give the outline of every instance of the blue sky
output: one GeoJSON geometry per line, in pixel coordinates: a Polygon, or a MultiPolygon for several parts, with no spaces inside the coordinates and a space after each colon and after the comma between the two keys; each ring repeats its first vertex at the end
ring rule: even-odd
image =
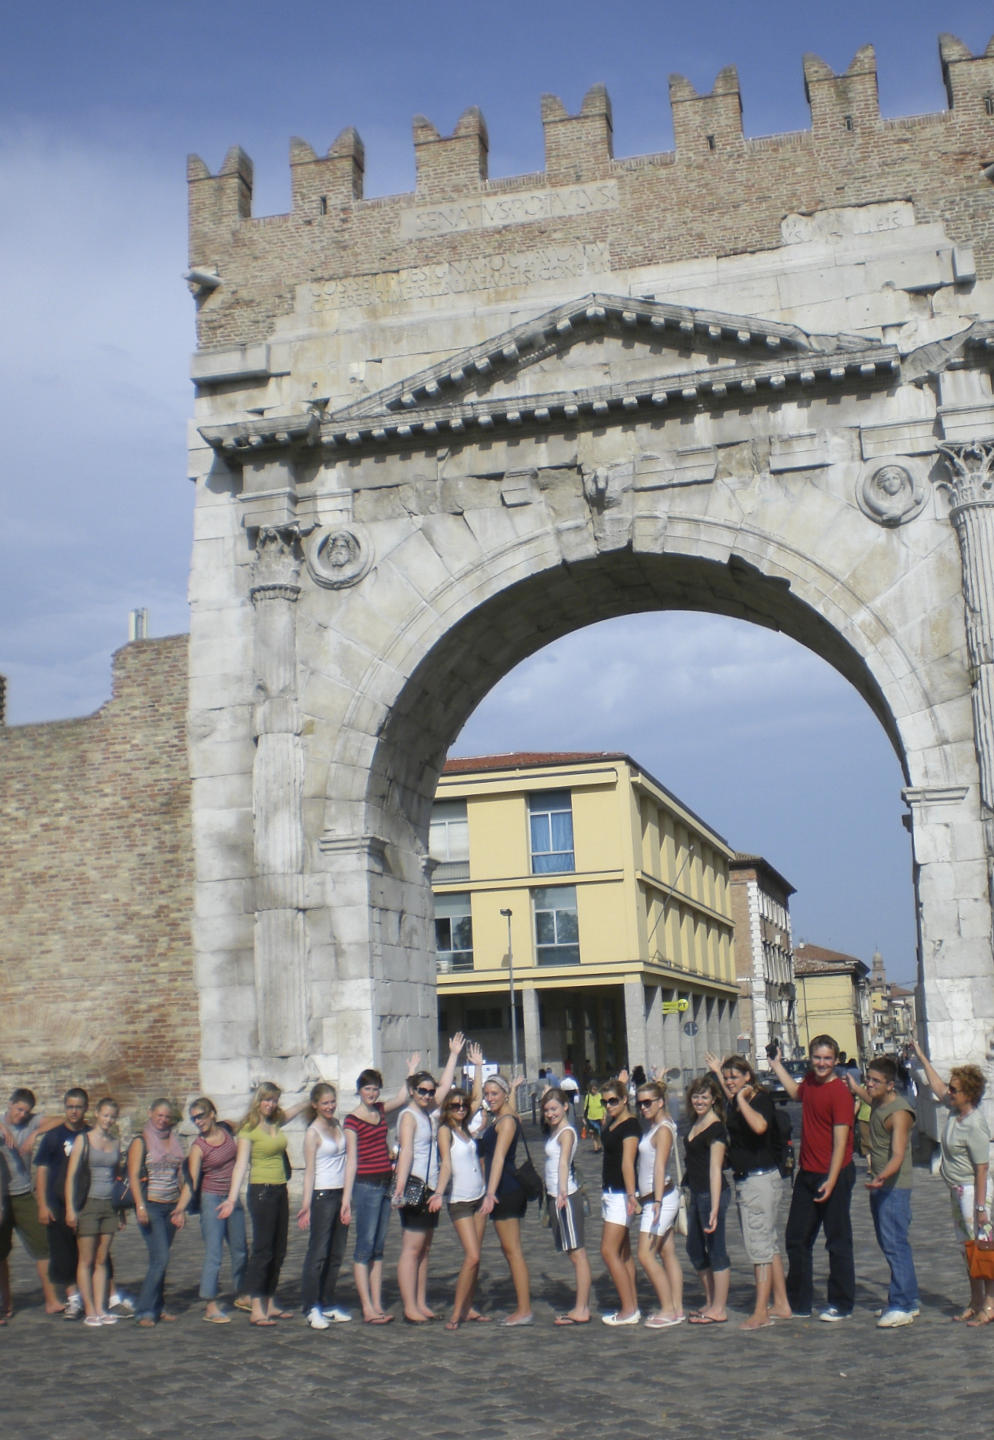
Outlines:
{"type": "MultiPolygon", "coordinates": [[[[807,127],[801,56],[810,50],[840,71],[867,41],[876,44],[882,111],[895,116],[945,108],[936,36],[946,29],[980,53],[994,30],[991,0],[909,5],[883,0],[818,5],[771,0],[764,3],[556,0],[486,6],[423,0],[419,5],[201,1],[54,3],[7,12],[0,65],[0,295],[4,332],[0,369],[5,425],[0,573],[0,670],[9,677],[11,724],[89,713],[109,695],[109,654],[125,640],[128,610],[148,605],[154,635],[184,630],[192,497],[184,462],[194,310],[185,286],[185,154],[194,150],[216,169],[229,145],[242,144],[256,162],[256,214],[288,208],[288,138],[299,134],[321,153],[345,125],[356,125],[365,143],[367,196],[413,188],[411,118],[421,111],[445,134],[468,105],[480,105],[488,123],[492,177],[542,166],[541,94],[552,91],[574,111],[592,82],[606,82],[613,101],[615,154],[624,156],[671,148],[668,73],[681,72],[704,93],[725,64],[738,66],[747,135],[807,127]]],[[[796,885],[795,934],[866,957],[879,943],[896,978],[912,977],[914,936],[909,850],[901,823],[900,772],[881,730],[846,683],[783,637],[709,618],[663,615],[613,622],[544,652],[498,686],[466,727],[459,751],[535,746],[627,749],[741,849],[760,850],[796,885]]]]}

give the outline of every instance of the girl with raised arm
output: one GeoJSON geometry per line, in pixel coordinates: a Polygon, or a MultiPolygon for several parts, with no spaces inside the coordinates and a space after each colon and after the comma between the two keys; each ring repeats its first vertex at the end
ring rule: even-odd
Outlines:
{"type": "Polygon", "coordinates": [[[422,1071],[408,1077],[409,1103],[400,1115],[397,1130],[398,1152],[392,1203],[399,1211],[403,1235],[397,1273],[405,1324],[425,1324],[437,1318],[427,1301],[428,1258],[439,1212],[429,1208],[429,1201],[438,1184],[439,1168],[436,1132],[438,1108],[450,1091],[457,1061],[466,1039],[460,1032],[450,1040],[447,1064],[437,1085],[430,1073],[422,1071]],[[421,1201],[415,1204],[404,1203],[405,1188],[411,1179],[424,1186],[421,1201]]]}
{"type": "Polygon", "coordinates": [[[520,1221],[526,1211],[527,1199],[515,1173],[515,1159],[520,1123],[512,1102],[512,1085],[503,1075],[495,1074],[488,1077],[483,1086],[483,1097],[489,1113],[489,1123],[476,1140],[486,1179],[486,1192],[476,1220],[481,1241],[487,1214],[492,1218],[504,1256],[510,1270],[516,1301],[514,1310],[497,1323],[505,1327],[532,1325],[529,1275],[521,1244],[520,1221]]]}
{"type": "Polygon", "coordinates": [[[949,1188],[954,1227],[959,1240],[963,1245],[971,1292],[969,1304],[953,1318],[973,1326],[990,1324],[994,1317],[994,1281],[970,1274],[969,1252],[965,1247],[976,1242],[978,1232],[990,1233],[991,1219],[990,1131],[979,1104],[985,1090],[985,1077],[978,1066],[968,1064],[952,1068],[948,1082],[942,1079],[917,1041],[912,1042],[936,1100],[948,1105],[950,1112],[940,1139],[941,1151],[940,1173],[949,1188]]]}

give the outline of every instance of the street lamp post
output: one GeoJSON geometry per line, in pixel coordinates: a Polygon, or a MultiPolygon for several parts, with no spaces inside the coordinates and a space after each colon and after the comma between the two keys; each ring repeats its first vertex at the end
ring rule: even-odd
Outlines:
{"type": "Polygon", "coordinates": [[[512,909],[508,908],[501,908],[500,913],[507,920],[507,953],[509,976],[510,1010],[512,1047],[512,1075],[516,1075],[518,1070],[518,1047],[515,996],[511,926],[512,909]]]}

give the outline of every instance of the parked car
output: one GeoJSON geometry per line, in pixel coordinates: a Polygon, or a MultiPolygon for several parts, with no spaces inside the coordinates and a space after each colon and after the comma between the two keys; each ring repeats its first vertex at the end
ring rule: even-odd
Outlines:
{"type": "MultiPolygon", "coordinates": [[[[770,1094],[775,1103],[784,1104],[788,1103],[789,1097],[778,1075],[772,1070],[756,1072],[760,1083],[770,1094]]],[[[784,1067],[794,1080],[799,1083],[807,1072],[809,1063],[805,1060],[788,1060],[783,1062],[784,1067]]]]}

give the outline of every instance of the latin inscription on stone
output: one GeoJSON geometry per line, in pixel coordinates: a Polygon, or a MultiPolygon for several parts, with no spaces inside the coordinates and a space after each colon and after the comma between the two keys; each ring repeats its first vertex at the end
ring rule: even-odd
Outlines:
{"type": "Polygon", "coordinates": [[[304,303],[309,293],[313,309],[362,307],[390,304],[460,293],[522,287],[549,281],[576,279],[610,270],[609,246],[603,243],[544,247],[534,250],[490,254],[469,259],[408,268],[394,272],[355,276],[301,288],[304,303]]]}
{"type": "Polygon", "coordinates": [[[401,218],[401,235],[405,238],[445,235],[462,231],[584,215],[592,212],[618,208],[617,182],[604,182],[551,189],[493,194],[457,203],[418,207],[405,211],[401,218]]]}

